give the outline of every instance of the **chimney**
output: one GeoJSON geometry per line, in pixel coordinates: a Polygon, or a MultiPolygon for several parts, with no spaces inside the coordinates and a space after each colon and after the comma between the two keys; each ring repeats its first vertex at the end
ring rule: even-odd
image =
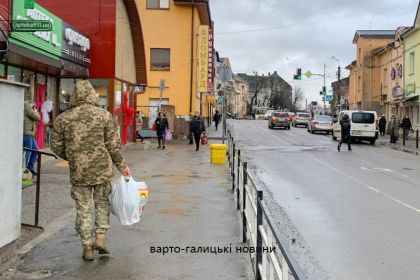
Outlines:
{"type": "Polygon", "coordinates": [[[277,75],[277,70],[276,72],[275,70],[273,75],[277,75]]]}
{"type": "Polygon", "coordinates": [[[272,73],[268,72],[268,76],[271,76],[271,74],[272,73]]]}

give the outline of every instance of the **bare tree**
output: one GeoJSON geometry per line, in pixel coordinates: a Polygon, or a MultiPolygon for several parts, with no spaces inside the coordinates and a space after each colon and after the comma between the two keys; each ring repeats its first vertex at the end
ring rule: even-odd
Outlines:
{"type": "Polygon", "coordinates": [[[258,95],[261,91],[264,85],[264,76],[260,77],[259,77],[257,72],[254,72],[255,76],[255,86],[253,95],[250,101],[247,104],[248,109],[247,107],[248,112],[252,112],[253,107],[254,105],[258,105],[258,95]]]}
{"type": "Polygon", "coordinates": [[[305,98],[305,96],[302,88],[298,87],[295,87],[294,97],[293,101],[294,103],[293,107],[295,112],[298,109],[296,108],[300,108],[301,103],[305,98]]]}

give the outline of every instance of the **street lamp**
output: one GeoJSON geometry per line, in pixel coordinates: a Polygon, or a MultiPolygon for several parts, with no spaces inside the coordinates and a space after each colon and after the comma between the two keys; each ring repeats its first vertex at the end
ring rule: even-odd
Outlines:
{"type": "MultiPolygon", "coordinates": [[[[339,59],[334,56],[329,57],[338,63],[337,82],[338,80],[337,100],[338,98],[337,102],[339,107],[339,111],[341,111],[341,68],[340,64],[341,64],[339,59]]],[[[337,106],[333,106],[334,109],[337,106]]]]}

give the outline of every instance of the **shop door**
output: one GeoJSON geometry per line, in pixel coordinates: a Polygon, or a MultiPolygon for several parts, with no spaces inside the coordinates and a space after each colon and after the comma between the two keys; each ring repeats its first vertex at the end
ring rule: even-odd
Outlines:
{"type": "Polygon", "coordinates": [[[167,99],[162,99],[162,101],[158,100],[150,100],[149,103],[149,116],[148,127],[151,128],[152,128],[153,124],[156,119],[158,115],[159,109],[160,104],[165,105],[169,105],[169,100],[167,99]]]}

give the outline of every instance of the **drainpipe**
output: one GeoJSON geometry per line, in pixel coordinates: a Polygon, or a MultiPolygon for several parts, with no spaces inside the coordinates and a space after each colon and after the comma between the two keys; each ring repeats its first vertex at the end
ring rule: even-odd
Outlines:
{"type": "Polygon", "coordinates": [[[192,20],[191,25],[191,52],[190,57],[191,61],[190,72],[190,103],[189,110],[190,114],[192,112],[193,92],[193,77],[194,57],[194,24],[195,20],[194,5],[194,0],[192,0],[191,11],[192,16],[191,17],[192,20]]]}

